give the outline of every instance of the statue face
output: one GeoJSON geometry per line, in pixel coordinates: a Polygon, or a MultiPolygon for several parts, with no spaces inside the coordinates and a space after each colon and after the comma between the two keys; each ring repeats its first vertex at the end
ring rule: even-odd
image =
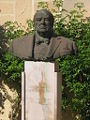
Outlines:
{"type": "Polygon", "coordinates": [[[35,30],[40,33],[41,31],[41,33],[45,33],[51,31],[51,30],[53,27],[52,19],[49,14],[45,11],[41,10],[43,11],[38,12],[35,17],[34,22],[35,30]]]}

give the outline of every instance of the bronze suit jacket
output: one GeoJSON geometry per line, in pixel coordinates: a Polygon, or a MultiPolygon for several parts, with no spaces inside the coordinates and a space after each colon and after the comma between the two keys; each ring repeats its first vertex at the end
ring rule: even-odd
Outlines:
{"type": "MultiPolygon", "coordinates": [[[[48,52],[46,53],[45,54],[46,59],[55,59],[61,56],[63,56],[69,54],[76,54],[77,50],[77,48],[75,42],[70,40],[67,38],[60,36],[56,37],[52,37],[50,40],[49,46],[48,48],[48,52]]],[[[15,56],[19,57],[21,59],[27,59],[25,60],[35,59],[34,56],[34,47],[35,39],[35,35],[31,36],[29,35],[25,35],[27,36],[24,36],[18,39],[13,41],[10,46],[10,53],[14,55],[15,56]]]]}

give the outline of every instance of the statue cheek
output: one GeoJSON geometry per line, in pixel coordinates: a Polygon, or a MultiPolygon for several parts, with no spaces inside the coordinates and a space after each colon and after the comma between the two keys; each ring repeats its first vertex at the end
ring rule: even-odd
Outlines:
{"type": "Polygon", "coordinates": [[[34,26],[37,27],[35,26],[39,26],[39,22],[35,22],[34,26]]]}
{"type": "Polygon", "coordinates": [[[36,23],[34,27],[35,29],[36,31],[39,27],[38,23],[37,25],[36,23]]]}

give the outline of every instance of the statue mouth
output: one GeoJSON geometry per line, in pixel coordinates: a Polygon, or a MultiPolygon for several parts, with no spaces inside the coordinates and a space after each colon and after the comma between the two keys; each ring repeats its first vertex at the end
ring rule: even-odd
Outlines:
{"type": "Polygon", "coordinates": [[[42,28],[46,28],[46,26],[45,25],[41,25],[38,27],[42,28]]]}
{"type": "Polygon", "coordinates": [[[48,26],[42,25],[40,25],[39,28],[42,29],[47,29],[48,26]]]}

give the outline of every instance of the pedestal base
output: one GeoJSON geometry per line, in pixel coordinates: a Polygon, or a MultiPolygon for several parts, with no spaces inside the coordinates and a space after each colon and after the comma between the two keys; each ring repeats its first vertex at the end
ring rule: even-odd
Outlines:
{"type": "Polygon", "coordinates": [[[44,62],[40,62],[26,61],[25,64],[25,70],[22,74],[22,120],[61,120],[61,85],[62,81],[61,74],[58,72],[54,72],[55,70],[55,65],[54,63],[44,62]]]}

